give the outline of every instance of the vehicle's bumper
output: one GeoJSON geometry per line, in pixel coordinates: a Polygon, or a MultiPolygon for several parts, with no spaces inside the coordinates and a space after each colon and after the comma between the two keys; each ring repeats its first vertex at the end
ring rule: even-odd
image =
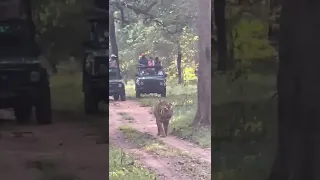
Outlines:
{"type": "Polygon", "coordinates": [[[136,91],[139,91],[141,93],[162,93],[166,91],[166,87],[164,86],[137,86],[136,89],[136,91]]]}
{"type": "Polygon", "coordinates": [[[39,93],[40,87],[36,86],[21,86],[23,87],[12,88],[8,88],[4,89],[0,88],[0,109],[11,108],[15,107],[18,103],[25,102],[31,103],[32,105],[37,98],[37,94],[39,93]]]}

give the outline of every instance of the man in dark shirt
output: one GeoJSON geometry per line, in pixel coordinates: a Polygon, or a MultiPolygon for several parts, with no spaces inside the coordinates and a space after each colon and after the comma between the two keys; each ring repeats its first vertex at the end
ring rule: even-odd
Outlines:
{"type": "Polygon", "coordinates": [[[141,54],[141,58],[139,60],[139,64],[141,64],[145,66],[149,65],[148,64],[148,60],[145,55],[146,54],[141,54]]]}
{"type": "Polygon", "coordinates": [[[158,73],[161,68],[161,63],[158,57],[155,58],[155,63],[154,64],[156,73],[158,73]]]}

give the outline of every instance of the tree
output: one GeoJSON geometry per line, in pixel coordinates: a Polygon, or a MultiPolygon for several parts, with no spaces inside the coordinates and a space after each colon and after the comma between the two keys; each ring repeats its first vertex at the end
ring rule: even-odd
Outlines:
{"type": "Polygon", "coordinates": [[[227,47],[227,38],[226,21],[225,17],[226,13],[226,0],[214,0],[214,15],[217,34],[217,49],[218,61],[217,70],[220,71],[226,71],[228,67],[229,64],[230,67],[230,62],[228,65],[228,57],[227,52],[228,54],[227,47]]]}
{"type": "Polygon", "coordinates": [[[211,125],[211,29],[211,0],[198,0],[198,12],[199,14],[197,22],[198,22],[198,26],[197,30],[199,35],[199,42],[198,40],[199,45],[198,58],[199,62],[198,77],[198,82],[197,87],[198,89],[197,94],[198,98],[197,107],[197,111],[193,122],[193,126],[202,125],[211,125]]]}
{"type": "Polygon", "coordinates": [[[278,138],[276,158],[274,164],[269,180],[300,180],[304,179],[313,180],[320,179],[319,162],[319,148],[320,108],[319,104],[320,100],[320,87],[318,81],[320,76],[318,54],[320,43],[320,28],[318,19],[320,4],[310,0],[305,1],[295,0],[290,1],[284,1],[282,9],[280,25],[279,62],[279,66],[277,83],[278,87],[278,138]]]}

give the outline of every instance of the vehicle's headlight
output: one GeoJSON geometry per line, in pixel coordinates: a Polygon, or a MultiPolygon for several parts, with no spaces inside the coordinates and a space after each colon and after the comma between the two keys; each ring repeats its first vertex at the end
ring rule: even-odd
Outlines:
{"type": "Polygon", "coordinates": [[[32,71],[30,74],[30,78],[31,82],[36,82],[40,80],[40,73],[36,71],[32,71]]]}
{"type": "Polygon", "coordinates": [[[121,88],[122,86],[121,82],[119,85],[118,83],[118,87],[121,88]]]}
{"type": "Polygon", "coordinates": [[[145,84],[141,81],[140,84],[141,85],[145,84]]]}
{"type": "Polygon", "coordinates": [[[160,82],[160,86],[163,86],[165,84],[162,82],[160,82]]]}

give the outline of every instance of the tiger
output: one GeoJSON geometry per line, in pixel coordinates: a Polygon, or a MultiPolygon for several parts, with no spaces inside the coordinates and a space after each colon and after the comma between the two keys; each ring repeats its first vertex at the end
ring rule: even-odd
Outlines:
{"type": "Polygon", "coordinates": [[[166,137],[167,136],[169,123],[170,120],[173,115],[173,110],[172,103],[168,103],[167,101],[163,100],[159,100],[159,102],[155,105],[153,109],[153,113],[156,119],[156,122],[158,130],[157,136],[164,137],[166,137]]]}

